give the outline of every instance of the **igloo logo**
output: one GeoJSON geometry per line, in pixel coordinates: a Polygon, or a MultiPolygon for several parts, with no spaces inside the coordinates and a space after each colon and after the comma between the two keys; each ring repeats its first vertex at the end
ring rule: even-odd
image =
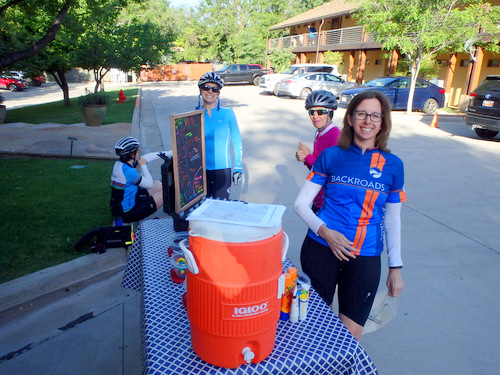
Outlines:
{"type": "Polygon", "coordinates": [[[257,315],[268,311],[268,303],[267,301],[263,303],[250,306],[242,307],[234,307],[233,316],[234,317],[245,317],[257,315]]]}

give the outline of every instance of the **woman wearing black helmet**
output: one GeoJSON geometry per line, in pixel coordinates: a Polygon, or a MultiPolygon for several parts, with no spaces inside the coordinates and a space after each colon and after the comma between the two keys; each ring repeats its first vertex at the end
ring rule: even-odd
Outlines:
{"type": "Polygon", "coordinates": [[[207,196],[217,198],[228,199],[232,180],[234,185],[238,185],[242,176],[242,141],[236,117],[232,109],[220,107],[219,99],[220,91],[224,84],[220,76],[213,72],[203,74],[198,83],[200,95],[197,109],[204,109],[205,150],[205,154],[207,174],[207,196]],[[233,148],[234,156],[234,165],[232,165],[230,149],[233,148]],[[233,166],[232,177],[230,171],[233,166]]]}
{"type": "MultiPolygon", "coordinates": [[[[316,129],[314,144],[312,154],[309,147],[300,141],[296,154],[296,158],[299,162],[303,162],[311,170],[316,160],[324,149],[337,145],[340,133],[340,129],[333,125],[332,120],[334,112],[337,108],[337,101],[335,97],[331,92],[323,90],[318,90],[309,94],[305,102],[305,107],[308,111],[311,122],[316,129]]],[[[321,189],[313,201],[313,211],[316,212],[322,207],[324,199],[324,194],[321,189]]]]}
{"type": "Polygon", "coordinates": [[[138,140],[132,137],[124,137],[115,144],[115,151],[119,159],[114,165],[111,178],[111,200],[110,204],[111,212],[114,217],[121,217],[124,222],[132,222],[139,221],[156,212],[158,208],[163,207],[163,201],[162,186],[161,182],[153,179],[147,167],[145,158],[139,156],[139,150],[140,144],[138,140]],[[138,165],[140,169],[140,173],[135,169],[138,165]]]}

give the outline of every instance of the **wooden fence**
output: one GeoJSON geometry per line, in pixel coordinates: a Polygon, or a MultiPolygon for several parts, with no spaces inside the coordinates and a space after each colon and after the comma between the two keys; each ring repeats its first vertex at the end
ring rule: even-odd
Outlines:
{"type": "Polygon", "coordinates": [[[208,63],[198,63],[194,64],[181,64],[157,66],[153,69],[145,69],[141,71],[140,78],[142,82],[153,81],[184,81],[197,80],[204,74],[213,70],[212,68],[212,64],[208,63]]]}

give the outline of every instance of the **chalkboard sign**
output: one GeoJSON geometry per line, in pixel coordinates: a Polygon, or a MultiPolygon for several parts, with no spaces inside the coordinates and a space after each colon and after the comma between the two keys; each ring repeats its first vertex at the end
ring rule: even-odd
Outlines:
{"type": "Polygon", "coordinates": [[[171,126],[173,157],[173,169],[175,189],[175,211],[177,214],[184,211],[198,202],[206,195],[206,178],[205,145],[203,115],[203,111],[200,110],[187,113],[171,116],[171,126]]]}

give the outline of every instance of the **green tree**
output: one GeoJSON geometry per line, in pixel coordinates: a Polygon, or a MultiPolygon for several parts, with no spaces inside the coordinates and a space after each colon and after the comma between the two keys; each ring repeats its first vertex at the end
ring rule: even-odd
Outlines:
{"type": "MultiPolygon", "coordinates": [[[[92,70],[96,84],[94,91],[98,91],[104,77],[113,67],[125,71],[134,70],[138,72],[145,63],[156,64],[169,51],[173,39],[173,35],[170,29],[160,26],[162,23],[151,17],[155,13],[140,7],[136,7],[132,10],[122,10],[117,5],[110,2],[108,6],[90,10],[84,17],[85,29],[76,42],[75,53],[75,64],[84,69],[92,70]]],[[[169,11],[166,3],[163,11],[169,11]]],[[[149,1],[154,3],[158,6],[158,2],[149,1]]]]}
{"type": "Polygon", "coordinates": [[[83,32],[84,26],[80,21],[76,12],[72,12],[65,20],[64,26],[58,34],[56,39],[49,44],[32,58],[22,60],[16,64],[16,68],[28,73],[28,75],[35,74],[39,74],[44,71],[51,76],[61,89],[63,94],[63,102],[65,106],[70,106],[69,87],[66,77],[66,73],[72,70],[75,66],[74,61],[75,42],[83,32]]]}
{"type": "Polygon", "coordinates": [[[324,54],[324,62],[327,64],[333,65],[337,65],[338,67],[339,73],[343,73],[343,69],[344,65],[343,64],[344,54],[343,52],[333,51],[326,51],[324,54]]]}
{"type": "MultiPolygon", "coordinates": [[[[52,76],[62,89],[65,105],[70,105],[68,85],[65,74],[76,67],[88,68],[94,72],[97,90],[109,68],[116,68],[126,71],[133,70],[138,72],[142,64],[148,61],[155,64],[163,58],[170,47],[174,38],[173,23],[173,15],[166,2],[159,0],[149,0],[145,2],[138,0],[102,0],[98,2],[86,0],[76,0],[74,6],[66,16],[64,22],[55,39],[31,58],[18,61],[13,67],[29,72],[38,72],[45,71],[52,76]]],[[[11,8],[12,16],[35,20],[26,22],[15,30],[11,30],[11,37],[19,41],[10,45],[22,46],[20,41],[26,33],[34,33],[33,29],[42,26],[46,20],[35,10],[11,8]]],[[[50,14],[45,11],[46,19],[50,19],[50,14]]],[[[23,0],[27,5],[29,0],[23,0]]]]}
{"type": "Polygon", "coordinates": [[[270,50],[269,55],[270,53],[269,59],[271,63],[272,68],[278,72],[282,72],[295,60],[296,56],[292,51],[293,47],[286,49],[274,49],[270,50]]]}
{"type": "Polygon", "coordinates": [[[266,43],[268,35],[268,28],[273,25],[326,2],[326,0],[203,0],[196,8],[183,7],[178,10],[181,19],[177,21],[178,28],[183,31],[175,42],[177,48],[172,57],[172,61],[178,61],[182,59],[204,61],[221,61],[229,63],[265,63],[266,43]]]}
{"type": "Polygon", "coordinates": [[[496,26],[500,20],[498,7],[493,7],[488,3],[477,0],[373,0],[363,2],[355,16],[359,23],[366,26],[368,30],[374,34],[377,40],[383,44],[383,48],[389,50],[397,48],[407,60],[411,71],[411,86],[408,101],[407,111],[411,113],[415,86],[422,61],[431,55],[444,51],[464,51],[464,42],[474,40],[478,43],[484,43],[487,48],[497,48],[498,36],[496,26]],[[488,40],[481,42],[478,36],[480,31],[490,36],[488,40]]]}
{"type": "Polygon", "coordinates": [[[33,0],[11,0],[4,3],[0,8],[0,69],[11,66],[20,61],[26,59],[33,57],[55,39],[69,11],[74,7],[77,0],[67,0],[63,1],[51,0],[41,2],[37,2],[33,0]]]}
{"type": "MultiPolygon", "coordinates": [[[[418,78],[429,80],[437,77],[440,67],[439,63],[435,59],[436,55],[431,55],[421,61],[419,73],[418,78]]],[[[396,69],[395,76],[405,76],[403,77],[411,76],[411,69],[409,63],[407,59],[398,60],[398,64],[396,69]]]]}
{"type": "Polygon", "coordinates": [[[81,9],[92,9],[97,10],[111,3],[120,9],[124,7],[130,2],[140,2],[145,0],[103,0],[99,1],[91,0],[47,0],[43,1],[31,0],[12,0],[3,2],[0,6],[0,68],[11,67],[20,61],[34,57],[56,39],[70,16],[78,14],[81,9]]]}

